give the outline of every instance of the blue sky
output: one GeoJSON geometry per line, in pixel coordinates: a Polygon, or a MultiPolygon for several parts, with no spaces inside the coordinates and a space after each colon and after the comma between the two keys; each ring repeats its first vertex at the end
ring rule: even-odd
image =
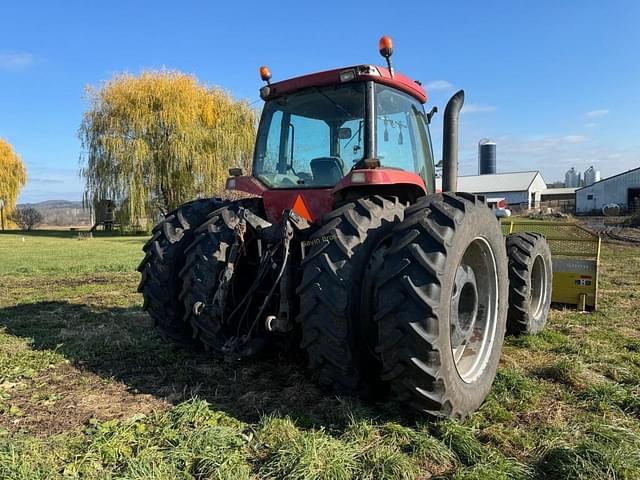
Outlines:
{"type": "Polygon", "coordinates": [[[558,180],[571,165],[583,170],[594,164],[605,176],[640,165],[640,124],[636,118],[640,109],[640,1],[588,1],[380,2],[376,1],[268,2],[161,1],[57,2],[1,2],[0,15],[0,136],[11,142],[27,164],[30,179],[19,199],[24,202],[52,199],[81,199],[82,185],[78,175],[80,148],[77,132],[86,103],[83,98],[84,85],[98,85],[118,72],[167,67],[195,74],[203,82],[224,87],[237,97],[258,100],[258,65],[268,64],[275,80],[334,67],[362,63],[383,63],[376,50],[379,36],[390,34],[395,42],[394,64],[398,70],[423,82],[430,94],[429,104],[441,107],[432,128],[436,158],[440,158],[442,107],[456,88],[464,88],[468,98],[461,125],[461,174],[476,172],[476,144],[484,136],[498,142],[498,171],[540,169],[547,181],[558,180]]]}

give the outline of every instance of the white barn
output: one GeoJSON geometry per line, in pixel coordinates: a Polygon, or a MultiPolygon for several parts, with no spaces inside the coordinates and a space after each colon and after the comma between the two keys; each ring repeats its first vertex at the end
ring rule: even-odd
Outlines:
{"type": "MultiPolygon", "coordinates": [[[[466,176],[459,176],[457,190],[486,196],[488,198],[504,198],[507,206],[512,207],[518,207],[526,209],[539,208],[542,194],[546,189],[546,184],[539,171],[525,171],[523,172],[516,172],[466,176]]],[[[437,189],[441,189],[441,179],[437,179],[437,189]]]]}
{"type": "Polygon", "coordinates": [[[576,213],[584,213],[601,212],[604,205],[611,204],[616,204],[620,206],[623,211],[635,210],[639,208],[640,202],[640,167],[604,179],[590,185],[581,188],[576,191],[576,213]]]}

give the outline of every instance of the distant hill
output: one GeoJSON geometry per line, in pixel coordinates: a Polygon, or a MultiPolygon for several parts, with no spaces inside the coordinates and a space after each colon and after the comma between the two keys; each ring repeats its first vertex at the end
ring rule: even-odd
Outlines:
{"type": "Polygon", "coordinates": [[[39,211],[43,216],[43,225],[60,226],[75,226],[90,225],[90,213],[88,209],[84,209],[81,201],[55,200],[42,201],[44,202],[18,204],[17,207],[32,207],[39,211]]]}
{"type": "Polygon", "coordinates": [[[48,200],[43,202],[35,203],[26,203],[16,205],[19,207],[33,207],[41,210],[55,208],[82,208],[82,201],[56,200],[48,200]]]}

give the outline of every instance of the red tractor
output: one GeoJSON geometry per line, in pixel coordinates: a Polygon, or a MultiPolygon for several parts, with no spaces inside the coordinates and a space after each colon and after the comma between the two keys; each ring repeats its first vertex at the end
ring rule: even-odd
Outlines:
{"type": "Polygon", "coordinates": [[[213,356],[238,358],[255,355],[267,349],[302,346],[319,381],[345,394],[391,395],[411,406],[437,416],[463,417],[482,403],[494,380],[506,328],[521,333],[541,330],[549,310],[552,271],[548,245],[537,234],[517,234],[505,240],[497,219],[481,197],[456,191],[458,118],[465,96],[461,90],[448,101],[444,114],[443,193],[437,193],[429,124],[437,109],[425,112],[426,93],[420,84],[394,71],[391,65],[392,41],[384,36],[379,45],[388,67],[361,65],[327,71],[273,83],[267,67],[259,69],[266,84],[260,91],[264,106],[258,130],[251,175],[232,168],[226,188],[252,195],[242,200],[199,199],[180,206],[154,228],[153,236],[144,248],[146,255],[139,268],[144,306],[163,332],[177,341],[200,341],[213,356]]]}

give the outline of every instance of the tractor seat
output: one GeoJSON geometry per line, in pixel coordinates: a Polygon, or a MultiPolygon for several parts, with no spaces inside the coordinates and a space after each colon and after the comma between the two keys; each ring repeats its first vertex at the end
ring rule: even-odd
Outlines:
{"type": "Polygon", "coordinates": [[[311,159],[310,166],[313,176],[313,184],[332,186],[338,183],[343,178],[343,167],[344,165],[341,159],[337,157],[320,157],[312,160],[311,159]]]}

